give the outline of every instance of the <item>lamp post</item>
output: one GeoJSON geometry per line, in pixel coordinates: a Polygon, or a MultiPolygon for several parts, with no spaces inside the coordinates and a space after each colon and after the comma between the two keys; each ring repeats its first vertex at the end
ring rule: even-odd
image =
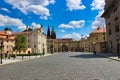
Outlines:
{"type": "Polygon", "coordinates": [[[97,43],[93,42],[93,51],[96,56],[95,44],[97,43]]]}
{"type": "Polygon", "coordinates": [[[82,39],[84,39],[84,53],[86,50],[86,46],[87,36],[86,36],[82,39]]]}
{"type": "Polygon", "coordinates": [[[52,55],[53,53],[53,47],[54,49],[53,43],[53,39],[51,42],[50,49],[52,55]]]}
{"type": "Polygon", "coordinates": [[[1,41],[0,45],[1,55],[1,65],[2,63],[2,54],[3,42],[2,38],[0,39],[1,41]]]}

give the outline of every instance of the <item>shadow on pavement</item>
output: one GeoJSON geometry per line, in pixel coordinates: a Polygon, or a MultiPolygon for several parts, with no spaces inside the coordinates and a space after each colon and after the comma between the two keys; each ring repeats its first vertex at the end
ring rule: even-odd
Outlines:
{"type": "Polygon", "coordinates": [[[78,55],[71,56],[69,57],[76,58],[102,58],[104,57],[92,54],[82,54],[78,55]]]}
{"type": "Polygon", "coordinates": [[[117,57],[119,55],[116,53],[98,53],[97,55],[108,57],[117,57]]]}

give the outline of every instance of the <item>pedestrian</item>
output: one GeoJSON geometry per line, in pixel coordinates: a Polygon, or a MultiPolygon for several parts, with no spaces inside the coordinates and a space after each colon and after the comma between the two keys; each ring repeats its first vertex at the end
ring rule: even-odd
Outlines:
{"type": "Polygon", "coordinates": [[[94,51],[95,56],[96,55],[96,51],[94,51]]]}

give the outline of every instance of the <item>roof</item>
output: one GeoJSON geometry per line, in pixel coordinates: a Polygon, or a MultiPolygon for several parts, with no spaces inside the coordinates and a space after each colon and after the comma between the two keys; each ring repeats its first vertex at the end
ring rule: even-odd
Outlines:
{"type": "Polygon", "coordinates": [[[6,34],[5,31],[0,31],[0,35],[5,35],[6,34]]]}
{"type": "Polygon", "coordinates": [[[92,32],[93,33],[105,33],[106,32],[106,28],[104,27],[99,27],[92,32]]]}
{"type": "Polygon", "coordinates": [[[29,32],[15,32],[12,34],[17,35],[22,35],[20,34],[25,35],[29,35],[31,33],[29,32]]]}
{"type": "Polygon", "coordinates": [[[54,39],[54,41],[59,42],[71,42],[72,40],[72,38],[57,38],[59,39],[54,39]]]}
{"type": "Polygon", "coordinates": [[[105,15],[109,13],[111,8],[113,8],[114,5],[115,7],[117,0],[110,0],[109,3],[110,1],[109,5],[107,4],[108,5],[107,8],[105,4],[105,7],[104,12],[101,16],[101,17],[105,17],[105,15]]]}
{"type": "Polygon", "coordinates": [[[11,34],[7,34],[6,31],[0,31],[0,38],[1,38],[5,40],[14,40],[16,38],[11,34]],[[11,37],[8,37],[9,36],[11,37]]]}

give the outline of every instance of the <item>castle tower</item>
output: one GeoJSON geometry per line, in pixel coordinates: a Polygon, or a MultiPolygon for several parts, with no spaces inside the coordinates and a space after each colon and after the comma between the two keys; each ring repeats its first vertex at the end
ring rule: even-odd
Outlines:
{"type": "Polygon", "coordinates": [[[52,39],[56,39],[56,32],[54,31],[54,27],[53,25],[51,33],[51,37],[52,39]]]}

